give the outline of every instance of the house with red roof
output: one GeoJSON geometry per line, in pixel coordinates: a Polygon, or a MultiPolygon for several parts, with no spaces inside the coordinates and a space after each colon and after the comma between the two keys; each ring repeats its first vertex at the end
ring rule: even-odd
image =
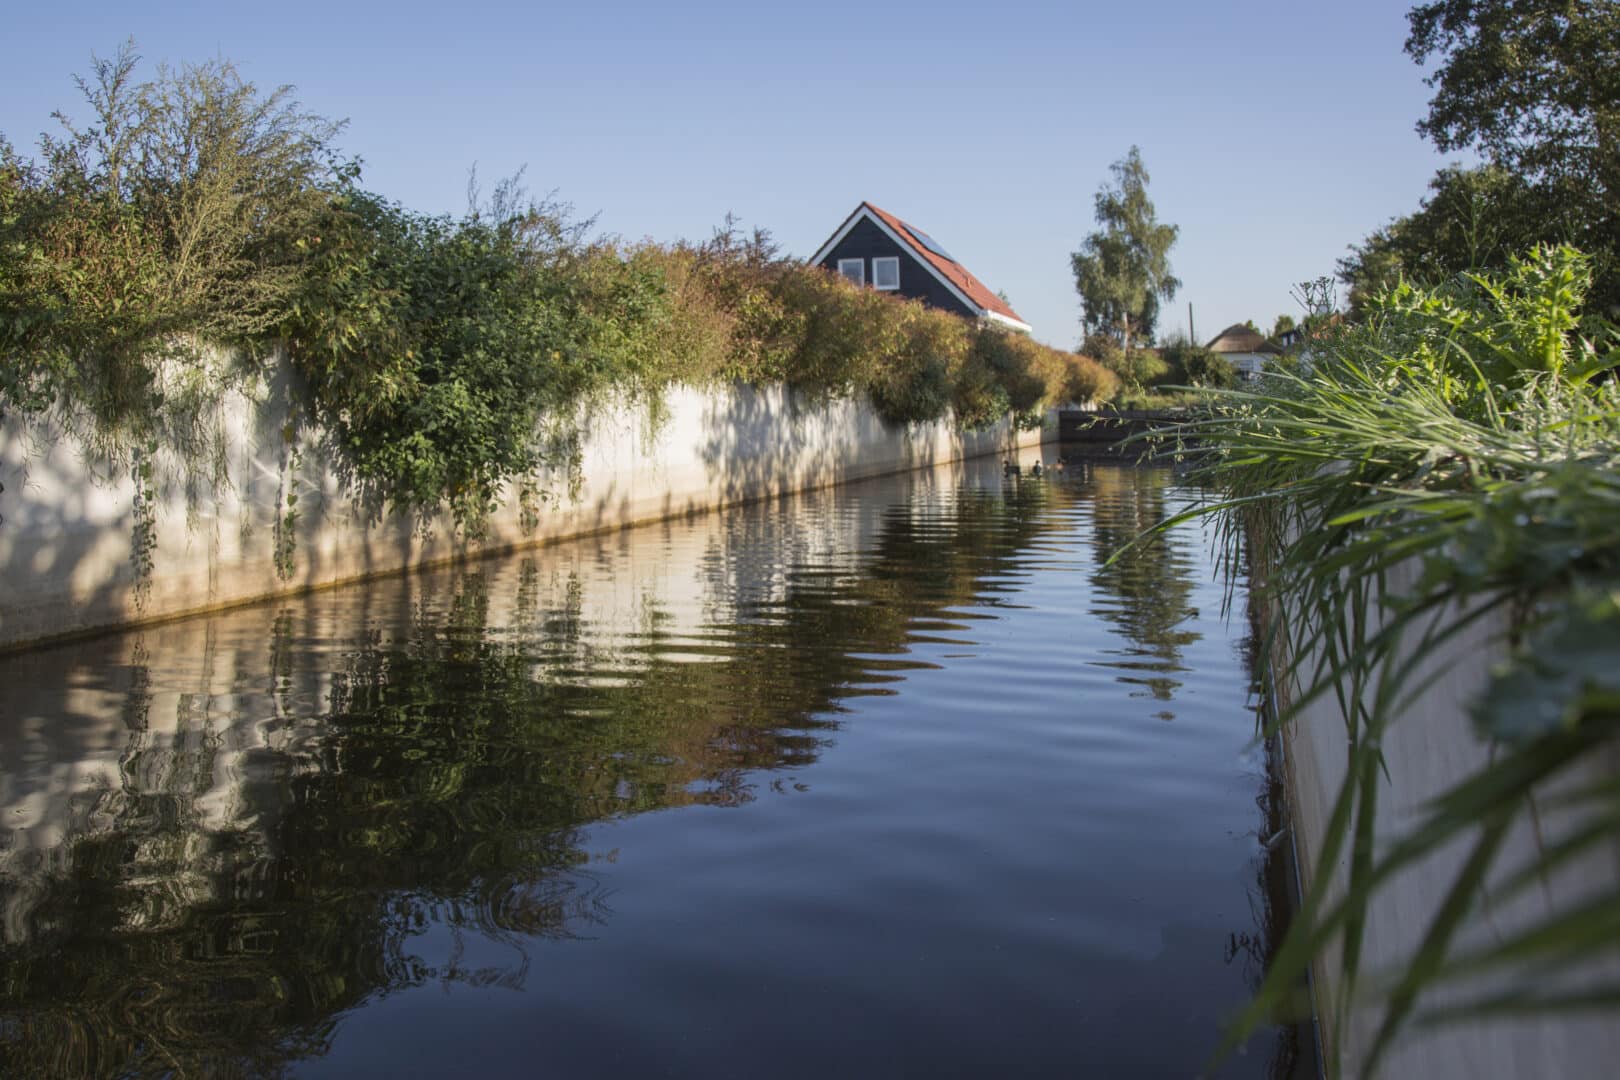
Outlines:
{"type": "Polygon", "coordinates": [[[947,252],[927,233],[870,203],[862,202],[809,261],[841,274],[855,283],[919,300],[931,306],[976,319],[985,319],[1028,334],[1032,328],[1004,301],[947,252]]]}

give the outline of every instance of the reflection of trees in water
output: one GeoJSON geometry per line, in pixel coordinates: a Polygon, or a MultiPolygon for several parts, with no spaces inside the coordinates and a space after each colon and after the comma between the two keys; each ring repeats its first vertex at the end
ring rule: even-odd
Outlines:
{"type": "Polygon", "coordinates": [[[1110,664],[1125,671],[1120,680],[1143,685],[1156,700],[1170,701],[1181,684],[1175,675],[1182,671],[1182,649],[1200,639],[1200,633],[1182,627],[1196,612],[1189,604],[1199,567],[1178,537],[1160,535],[1135,546],[1110,563],[1110,559],[1139,535],[1177,511],[1166,504],[1174,478],[1168,468],[1098,464],[1089,469],[1089,485],[1093,498],[1093,545],[1098,566],[1092,581],[1106,599],[1091,612],[1117,627],[1133,648],[1110,664]]]}
{"type": "Polygon", "coordinates": [[[95,794],[74,838],[39,864],[0,861],[0,1071],[7,1075],[274,1074],[329,1045],[339,1015],[375,994],[435,981],[521,986],[534,939],[572,936],[611,914],[586,852],[585,826],[610,817],[685,804],[736,805],[755,797],[752,778],[765,769],[787,773],[815,762],[844,696],[878,692],[916,662],[902,659],[915,623],[950,626],[1043,525],[1043,486],[1005,495],[968,492],[953,500],[888,508],[858,573],[794,567],[784,590],[754,594],[729,621],[706,625],[700,640],[678,637],[654,598],[644,596],[633,634],[590,625],[578,574],[547,581],[533,560],[523,562],[510,603],[494,604],[485,570],[457,575],[447,595],[428,596],[396,630],[345,626],[338,655],[331,631],[303,625],[292,609],[221,617],[268,620],[268,698],[243,695],[204,658],[204,693],[180,696],[172,733],[152,735],[154,662],[138,643],[122,662],[132,678],[119,703],[127,738],[114,784],[95,794]],[[472,935],[506,946],[504,965],[469,968],[461,942],[472,935]],[[413,941],[431,928],[452,936],[451,956],[435,965],[415,955],[413,941]],[[232,811],[210,808],[226,772],[232,811]]]}

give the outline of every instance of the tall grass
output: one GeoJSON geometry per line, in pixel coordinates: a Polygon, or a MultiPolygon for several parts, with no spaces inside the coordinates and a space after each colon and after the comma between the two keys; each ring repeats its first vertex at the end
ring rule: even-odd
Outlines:
{"type": "Polygon", "coordinates": [[[1209,454],[1201,468],[1219,497],[1184,516],[1213,515],[1227,543],[1228,567],[1235,570],[1244,540],[1256,564],[1259,598],[1274,615],[1266,654],[1288,701],[1273,722],[1285,727],[1317,699],[1332,699],[1348,723],[1346,772],[1315,855],[1313,883],[1257,997],[1233,1028],[1234,1042],[1269,1018],[1300,1008],[1299,985],[1307,966],[1336,952],[1344,989],[1333,1024],[1341,1029],[1351,1003],[1383,1010],[1363,1067],[1371,1075],[1405,1027],[1499,1012],[1607,1008],[1620,1005],[1620,985],[1571,984],[1558,975],[1569,963],[1620,950],[1620,881],[1485,945],[1459,946],[1459,933],[1486,905],[1539,885],[1569,863],[1620,840],[1620,784],[1612,779],[1558,797],[1576,824],[1548,838],[1524,863],[1505,864],[1504,839],[1514,826],[1534,816],[1548,781],[1613,751],[1620,728],[1620,391],[1610,373],[1620,360],[1615,327],[1579,312],[1591,276],[1587,259],[1565,248],[1534,251],[1501,276],[1467,276],[1432,289],[1403,284],[1377,300],[1366,323],[1322,338],[1299,372],[1274,374],[1254,390],[1213,391],[1205,412],[1179,430],[1209,454]],[[1411,704],[1442,647],[1494,616],[1512,628],[1496,642],[1507,658],[1472,709],[1477,735],[1491,746],[1488,764],[1429,803],[1414,826],[1396,838],[1376,835],[1387,736],[1394,726],[1418,721],[1411,704]],[[1458,843],[1468,851],[1414,952],[1397,971],[1364,972],[1363,948],[1370,907],[1395,877],[1458,843]],[[1489,973],[1510,988],[1467,996],[1480,973],[1489,973]],[[1349,861],[1342,896],[1326,888],[1341,860],[1349,861]],[[1432,991],[1443,986],[1464,995],[1435,1006],[1432,991]]]}

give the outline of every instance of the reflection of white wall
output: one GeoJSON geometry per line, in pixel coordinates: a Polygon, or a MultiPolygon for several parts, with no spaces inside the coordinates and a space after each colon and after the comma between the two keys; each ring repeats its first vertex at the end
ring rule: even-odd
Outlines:
{"type": "MultiPolygon", "coordinates": [[[[218,874],[209,838],[228,832],[237,837],[237,851],[264,850],[277,808],[250,790],[264,769],[255,762],[275,742],[292,751],[277,763],[284,776],[317,765],[297,752],[308,728],[272,737],[271,726],[283,718],[268,691],[274,684],[266,628],[260,625],[221,644],[209,620],[156,627],[135,638],[112,638],[82,646],[0,658],[0,874],[4,907],[0,909],[0,941],[25,939],[35,892],[48,874],[66,872],[74,840],[100,833],[148,799],[178,807],[176,828],[148,830],[125,854],[124,883],[149,886],[166,900],[132,909],[129,920],[142,926],[213,896],[218,874]],[[131,674],[144,672],[138,686],[131,674]]],[[[299,676],[307,685],[299,696],[311,701],[329,679],[325,674],[299,676]]],[[[263,624],[275,613],[243,613],[238,617],[263,624]]]]}
{"type": "MultiPolygon", "coordinates": [[[[270,854],[291,778],[343,763],[321,752],[336,681],[348,652],[383,651],[438,620],[467,580],[463,567],[433,570],[170,622],[72,644],[0,656],[0,941],[22,941],[43,879],[67,870],[73,841],[105,832],[147,798],[173,805],[178,828],[139,828],[123,876],[175,901],[144,906],[128,916],[146,926],[207,899],[220,882],[216,839],[228,833],[236,862],[270,854]]],[[[583,537],[470,567],[487,609],[483,626],[493,641],[517,641],[536,656],[534,679],[585,682],[632,678],[657,655],[696,661],[717,644],[716,630],[738,623],[743,606],[785,599],[790,567],[857,574],[902,497],[914,508],[943,504],[961,482],[1000,486],[1000,462],[986,458],[880,481],[872,497],[848,498],[821,491],[790,495],[768,509],[697,517],[583,537]],[[564,616],[575,624],[577,641],[563,642],[550,626],[564,616]]]]}
{"type": "MultiPolygon", "coordinates": [[[[455,539],[446,519],[426,534],[398,515],[378,520],[350,497],[317,430],[296,434],[303,467],[283,477],[288,369],[274,366],[264,402],[233,399],[226,406],[228,483],[219,491],[200,481],[189,503],[181,482],[168,482],[159,493],[158,541],[149,597],[138,605],[130,559],[133,490],[129,478],[86,459],[84,447],[46,431],[0,422],[0,514],[0,646],[81,629],[200,610],[452,558],[476,549],[455,539]],[[289,581],[277,577],[274,554],[278,502],[283,485],[299,494],[295,568],[289,581]]],[[[1001,450],[1014,440],[1025,446],[1040,441],[1040,433],[1014,434],[1003,427],[964,435],[945,422],[890,429],[863,402],[798,400],[781,387],[720,390],[674,389],[666,395],[667,419],[653,429],[639,407],[609,407],[590,415],[584,424],[583,483],[570,497],[567,471],[559,467],[537,479],[556,496],[542,506],[538,527],[525,532],[515,496],[495,514],[483,550],[494,550],[1001,450]]]]}

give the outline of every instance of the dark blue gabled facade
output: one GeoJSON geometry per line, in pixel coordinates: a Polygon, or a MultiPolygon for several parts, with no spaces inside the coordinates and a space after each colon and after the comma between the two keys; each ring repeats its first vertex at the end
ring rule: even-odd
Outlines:
{"type": "Polygon", "coordinates": [[[1026,333],[1031,329],[1006,302],[940,247],[937,241],[910,224],[868,202],[862,202],[809,261],[832,272],[841,272],[864,285],[920,301],[930,306],[972,319],[984,319],[1026,333]],[[885,266],[882,260],[895,260],[885,266]]]}
{"type": "Polygon", "coordinates": [[[980,312],[966,304],[938,279],[912,250],[897,243],[870,218],[862,218],[850,230],[817,264],[837,273],[840,259],[860,259],[863,263],[863,281],[869,285],[874,283],[873,259],[885,257],[898,258],[899,278],[898,294],[970,318],[978,317],[980,312]]]}

